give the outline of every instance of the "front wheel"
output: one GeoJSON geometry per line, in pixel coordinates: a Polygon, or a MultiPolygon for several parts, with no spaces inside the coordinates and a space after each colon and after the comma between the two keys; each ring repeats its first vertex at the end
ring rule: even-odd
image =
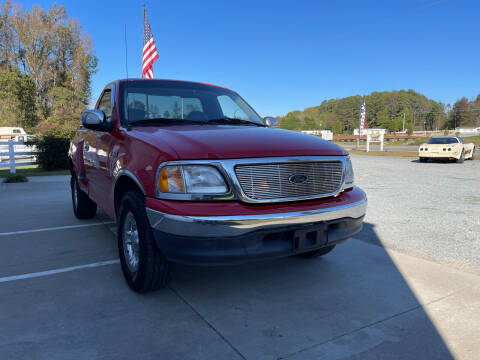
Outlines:
{"type": "Polygon", "coordinates": [[[135,291],[141,293],[153,291],[166,286],[170,280],[174,268],[174,264],[166,259],[157,248],[151,227],[146,214],[144,197],[137,191],[129,191],[122,198],[119,212],[117,237],[120,261],[124,276],[129,286],[135,291]]]}
{"type": "Polygon", "coordinates": [[[331,245],[322,248],[300,254],[297,256],[305,258],[310,258],[322,256],[327,254],[332,251],[335,247],[337,245],[331,245]]]}
{"type": "Polygon", "coordinates": [[[71,189],[73,210],[76,217],[80,219],[90,219],[94,217],[96,213],[97,209],[97,205],[80,189],[78,182],[77,177],[75,172],[73,172],[71,178],[71,189]]]}

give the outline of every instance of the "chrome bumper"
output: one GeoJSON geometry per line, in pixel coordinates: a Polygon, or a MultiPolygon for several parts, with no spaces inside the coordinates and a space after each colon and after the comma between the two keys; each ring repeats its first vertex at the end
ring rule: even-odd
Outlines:
{"type": "Polygon", "coordinates": [[[151,225],[154,230],[159,230],[163,232],[178,236],[202,238],[223,237],[231,237],[240,236],[256,230],[273,228],[284,225],[297,225],[334,220],[344,218],[351,218],[356,219],[366,215],[367,200],[366,198],[360,201],[346,205],[322,209],[318,209],[295,212],[255,215],[231,216],[212,216],[206,217],[174,215],[161,212],[148,208],[146,210],[151,225]]]}

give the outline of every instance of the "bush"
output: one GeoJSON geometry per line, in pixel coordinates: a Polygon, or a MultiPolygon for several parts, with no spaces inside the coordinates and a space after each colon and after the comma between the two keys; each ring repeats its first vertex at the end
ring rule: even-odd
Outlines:
{"type": "Polygon", "coordinates": [[[73,135],[71,131],[52,130],[40,135],[28,144],[31,145],[35,145],[38,151],[37,160],[39,166],[45,170],[52,170],[67,169],[69,168],[68,159],[68,155],[70,140],[73,135]]]}
{"type": "Polygon", "coordinates": [[[28,178],[26,176],[19,174],[11,174],[6,176],[3,182],[6,183],[13,183],[28,182],[28,178]]]}

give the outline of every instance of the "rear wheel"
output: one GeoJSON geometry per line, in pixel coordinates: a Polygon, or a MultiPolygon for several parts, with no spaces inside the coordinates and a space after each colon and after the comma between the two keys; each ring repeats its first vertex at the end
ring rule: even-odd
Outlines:
{"type": "Polygon", "coordinates": [[[297,255],[300,257],[306,258],[310,258],[322,256],[327,254],[332,251],[335,247],[337,245],[331,245],[322,248],[307,252],[297,255]]]}
{"type": "Polygon", "coordinates": [[[157,248],[151,227],[146,214],[144,197],[137,191],[129,191],[122,198],[119,212],[117,237],[120,261],[124,276],[129,286],[135,291],[141,293],[153,291],[163,287],[170,281],[174,267],[174,263],[168,261],[165,257],[157,248]]]}
{"type": "Polygon", "coordinates": [[[97,209],[97,205],[81,190],[79,186],[77,177],[75,172],[73,172],[71,178],[71,186],[72,200],[73,210],[76,217],[80,219],[89,219],[94,217],[96,213],[97,209]]]}
{"type": "Polygon", "coordinates": [[[463,149],[459,159],[456,160],[457,163],[463,163],[465,158],[464,150],[463,149]]]}

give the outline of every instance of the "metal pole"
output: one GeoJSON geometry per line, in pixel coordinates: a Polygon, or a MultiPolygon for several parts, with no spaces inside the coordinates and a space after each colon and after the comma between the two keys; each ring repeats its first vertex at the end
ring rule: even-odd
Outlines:
{"type": "Polygon", "coordinates": [[[405,111],[403,114],[403,131],[405,134],[405,111]]]}
{"type": "Polygon", "coordinates": [[[8,142],[9,152],[9,158],[10,172],[11,174],[15,174],[16,173],[15,164],[15,156],[14,149],[13,140],[10,139],[8,142]]]}

